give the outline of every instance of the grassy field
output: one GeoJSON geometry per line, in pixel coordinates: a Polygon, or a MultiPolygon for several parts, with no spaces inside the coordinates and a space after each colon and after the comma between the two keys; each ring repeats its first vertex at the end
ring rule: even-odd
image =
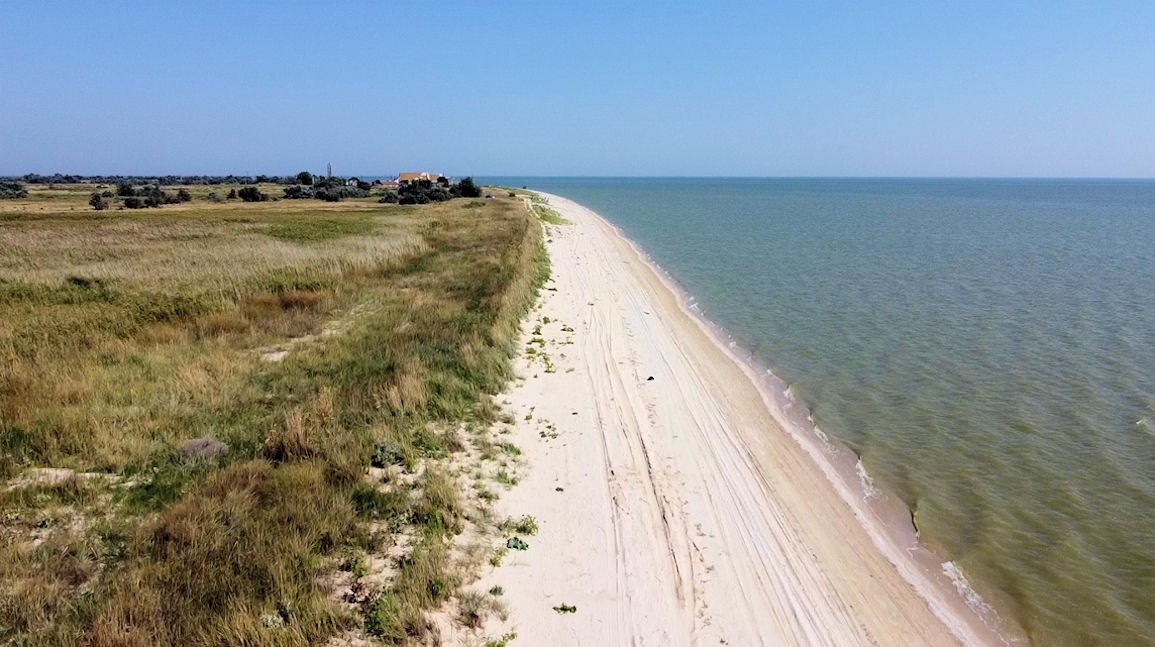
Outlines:
{"type": "Polygon", "coordinates": [[[315,645],[350,632],[394,644],[422,638],[429,630],[426,613],[455,595],[467,577],[450,541],[473,513],[457,477],[461,461],[494,459],[487,431],[499,412],[490,397],[507,383],[518,324],[548,273],[538,220],[521,199],[462,200],[412,207],[376,204],[375,200],[210,203],[206,187],[190,187],[194,201],[155,209],[93,211],[86,203],[91,186],[32,187],[28,199],[0,201],[0,587],[0,642],[34,645],[315,645]],[[202,437],[228,445],[223,455],[184,444],[202,437]],[[386,567],[368,567],[380,553],[396,556],[386,567]]]}

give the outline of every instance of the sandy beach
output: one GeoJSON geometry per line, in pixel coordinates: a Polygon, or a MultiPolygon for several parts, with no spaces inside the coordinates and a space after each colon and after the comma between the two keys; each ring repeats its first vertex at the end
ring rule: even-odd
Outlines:
{"type": "Polygon", "coordinates": [[[533,515],[541,528],[526,551],[511,551],[504,564],[478,583],[482,589],[500,584],[510,613],[506,628],[517,631],[519,645],[982,645],[1002,642],[979,619],[879,532],[867,512],[799,439],[786,432],[775,419],[752,370],[720,343],[633,245],[597,214],[559,196],[547,196],[551,206],[572,224],[549,227],[553,280],[526,323],[523,348],[539,325],[545,355],[518,359],[519,382],[502,398],[518,420],[512,440],[522,448],[526,462],[520,484],[502,496],[498,511],[509,516],[533,515]],[[577,607],[574,613],[558,613],[562,605],[577,607]]]}

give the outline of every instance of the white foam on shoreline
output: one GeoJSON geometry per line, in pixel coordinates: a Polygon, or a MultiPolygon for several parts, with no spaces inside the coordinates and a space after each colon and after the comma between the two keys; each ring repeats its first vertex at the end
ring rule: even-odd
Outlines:
{"type": "Polygon", "coordinates": [[[860,458],[856,464],[855,469],[858,476],[860,484],[864,492],[864,498],[867,500],[880,498],[882,494],[876,487],[873,479],[867,472],[860,458]]]}
{"type": "Polygon", "coordinates": [[[992,614],[997,615],[994,610],[971,586],[960,567],[954,561],[945,561],[942,566],[943,573],[950,579],[956,590],[972,610],[981,615],[992,614]]]}

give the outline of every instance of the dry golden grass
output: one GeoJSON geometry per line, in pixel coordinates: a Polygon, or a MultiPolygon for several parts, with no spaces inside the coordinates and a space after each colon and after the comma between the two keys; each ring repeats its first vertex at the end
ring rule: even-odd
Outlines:
{"type": "Polygon", "coordinates": [[[461,505],[454,479],[433,467],[411,481],[412,493],[385,494],[364,482],[365,470],[387,441],[412,469],[421,459],[455,451],[452,441],[429,430],[430,423],[488,419],[493,410],[487,398],[506,382],[516,327],[545,271],[538,224],[518,200],[500,199],[466,208],[461,200],[419,207],[380,206],[370,199],[341,202],[285,201],[252,204],[207,202],[197,187],[194,202],[143,211],[91,211],[86,203],[91,186],[34,188],[28,200],[0,203],[0,399],[0,478],[10,481],[33,467],[66,467],[109,476],[43,486],[0,489],[0,512],[7,522],[0,538],[0,643],[81,645],[305,645],[361,623],[380,637],[401,643],[423,632],[422,611],[450,596],[459,578],[447,570],[446,541],[460,527],[461,505]],[[351,546],[364,551],[372,542],[366,524],[382,517],[417,525],[419,538],[392,585],[374,596],[363,617],[333,604],[318,582],[334,554],[351,546]],[[230,446],[224,457],[195,458],[177,451],[183,441],[207,435],[230,446]],[[282,362],[261,359],[270,346],[289,349],[282,362]]]}
{"type": "Polygon", "coordinates": [[[339,277],[350,271],[372,271],[387,260],[426,251],[420,235],[397,226],[377,210],[326,211],[322,214],[300,209],[300,204],[288,203],[296,209],[276,211],[262,204],[251,206],[255,213],[237,219],[235,209],[209,209],[197,219],[186,216],[197,212],[181,204],[124,217],[94,216],[86,221],[51,219],[40,213],[37,218],[5,222],[0,229],[0,280],[56,285],[72,277],[138,286],[194,288],[201,292],[229,289],[246,280],[278,270],[307,267],[321,276],[339,277]],[[354,219],[377,230],[361,236],[348,236],[318,244],[303,245],[292,241],[292,227],[303,220],[331,215],[354,219]],[[268,235],[279,231],[286,240],[268,235]]]}

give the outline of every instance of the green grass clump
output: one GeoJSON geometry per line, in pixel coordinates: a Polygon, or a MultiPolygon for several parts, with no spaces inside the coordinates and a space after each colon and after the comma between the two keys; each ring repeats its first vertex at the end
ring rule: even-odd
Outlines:
{"type": "Polygon", "coordinates": [[[340,566],[340,570],[352,573],[356,578],[364,577],[368,572],[368,567],[364,555],[359,552],[354,552],[347,555],[343,560],[340,566]]]}
{"type": "Polygon", "coordinates": [[[495,474],[494,479],[499,483],[507,487],[511,487],[518,484],[519,480],[517,477],[502,469],[495,474]]]}
{"type": "Polygon", "coordinates": [[[508,553],[509,548],[502,546],[495,550],[489,561],[491,565],[496,568],[500,566],[504,558],[508,553]]]}
{"type": "Polygon", "coordinates": [[[442,537],[430,533],[399,563],[399,572],[393,585],[379,596],[371,606],[364,625],[367,632],[391,643],[400,643],[409,638],[423,635],[425,628],[424,610],[437,606],[447,600],[460,584],[460,577],[447,571],[447,549],[442,537]]]}
{"type": "Polygon", "coordinates": [[[538,525],[535,518],[529,515],[525,515],[519,519],[506,519],[497,527],[504,532],[515,532],[527,535],[536,535],[539,529],[538,525]]]}

